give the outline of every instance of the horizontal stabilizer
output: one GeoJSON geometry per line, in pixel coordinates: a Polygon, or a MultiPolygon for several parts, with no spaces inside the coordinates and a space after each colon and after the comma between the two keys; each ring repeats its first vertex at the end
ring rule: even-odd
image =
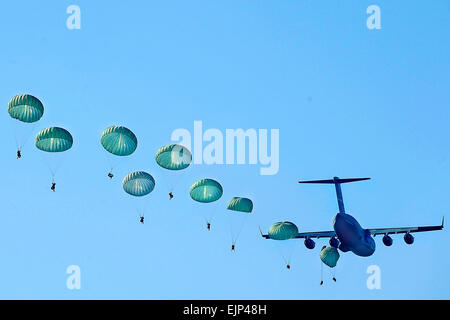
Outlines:
{"type": "Polygon", "coordinates": [[[299,183],[318,184],[327,184],[346,183],[360,181],[366,180],[370,180],[370,178],[349,178],[343,179],[336,177],[333,179],[319,180],[299,181],[299,183]]]}

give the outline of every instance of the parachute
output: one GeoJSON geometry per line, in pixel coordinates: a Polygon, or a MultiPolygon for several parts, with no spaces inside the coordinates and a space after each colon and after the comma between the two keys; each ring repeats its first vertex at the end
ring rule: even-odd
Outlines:
{"type": "Polygon", "coordinates": [[[295,237],[298,233],[298,229],[296,225],[294,223],[290,222],[277,222],[272,225],[269,229],[268,234],[271,239],[278,240],[287,240],[295,237]]]}
{"type": "MultiPolygon", "coordinates": [[[[216,201],[220,199],[223,193],[223,189],[219,182],[212,179],[201,179],[194,183],[190,188],[190,195],[193,200],[201,203],[206,204],[216,201]]],[[[209,231],[211,226],[211,222],[213,218],[215,211],[216,207],[214,207],[213,210],[208,210],[208,212],[205,210],[194,210],[201,214],[206,221],[207,229],[209,231]]]]}
{"type": "Polygon", "coordinates": [[[333,247],[331,247],[323,246],[321,251],[320,254],[320,258],[323,263],[322,265],[321,263],[321,278],[320,285],[324,284],[323,277],[323,264],[324,264],[333,269],[332,274],[332,278],[335,283],[336,281],[336,273],[334,267],[336,267],[338,261],[340,257],[340,255],[337,248],[333,247]]]}
{"type": "Polygon", "coordinates": [[[55,192],[55,181],[54,179],[57,171],[63,159],[62,155],[60,156],[55,156],[58,154],[64,153],[72,147],[73,143],[73,138],[71,134],[66,129],[58,127],[50,127],[40,131],[36,136],[35,143],[36,147],[40,150],[45,152],[48,156],[45,161],[52,175],[52,185],[51,190],[55,192]]]}
{"type": "Polygon", "coordinates": [[[44,113],[44,107],[41,101],[37,98],[31,95],[25,94],[20,94],[12,98],[8,104],[8,112],[11,117],[25,123],[32,123],[40,120],[44,113]]]}
{"type": "Polygon", "coordinates": [[[139,199],[132,200],[135,202],[137,209],[139,213],[139,220],[142,225],[144,222],[144,217],[147,203],[144,197],[145,196],[152,192],[156,184],[155,180],[152,175],[146,172],[142,171],[135,171],[137,172],[132,172],[126,175],[123,180],[122,183],[123,188],[126,193],[139,199]]]}
{"type": "Polygon", "coordinates": [[[58,127],[51,127],[44,129],[37,134],[35,142],[36,147],[42,151],[53,153],[59,152],[63,152],[68,150],[72,147],[73,143],[73,139],[71,134],[65,129],[58,127]]]}
{"type": "Polygon", "coordinates": [[[127,156],[133,154],[137,147],[137,139],[135,135],[132,131],[125,127],[121,126],[111,126],[104,130],[101,136],[101,143],[105,150],[117,156],[127,156]]]}
{"type": "Polygon", "coordinates": [[[201,179],[193,184],[190,189],[190,195],[192,199],[198,202],[204,203],[208,203],[216,201],[220,199],[223,193],[223,189],[221,185],[216,181],[212,179],[201,179]]]}
{"type": "Polygon", "coordinates": [[[164,180],[169,192],[169,199],[173,199],[173,192],[175,187],[179,182],[182,176],[184,169],[188,168],[192,161],[192,155],[190,151],[185,147],[177,144],[172,144],[161,147],[157,152],[155,156],[155,160],[159,166],[169,171],[174,171],[169,174],[172,176],[166,176],[166,173],[164,173],[164,180]]]}
{"type": "Polygon", "coordinates": [[[234,251],[236,242],[240,234],[249,215],[253,210],[253,203],[251,199],[240,197],[233,197],[228,204],[227,209],[231,211],[229,215],[231,236],[232,240],[232,251],[234,251]]]}
{"type": "Polygon", "coordinates": [[[112,172],[114,168],[117,164],[114,156],[123,157],[128,156],[135,152],[137,145],[137,138],[133,132],[127,128],[123,126],[110,126],[103,131],[100,142],[105,150],[112,156],[107,158],[110,165],[110,171],[107,176],[111,179],[115,176],[112,172]]]}
{"type": "Polygon", "coordinates": [[[140,197],[144,196],[152,192],[156,184],[154,178],[149,174],[143,171],[138,171],[127,174],[122,181],[123,188],[125,192],[133,196],[140,197]]]}
{"type": "Polygon", "coordinates": [[[326,264],[328,267],[333,268],[336,266],[338,261],[340,257],[340,255],[337,249],[333,247],[326,247],[321,250],[320,254],[320,258],[324,264],[326,264]]]}
{"type": "MultiPolygon", "coordinates": [[[[269,229],[268,234],[270,239],[277,240],[288,240],[294,238],[298,233],[298,228],[294,223],[285,221],[286,222],[278,222],[273,224],[269,229]]],[[[275,245],[280,253],[286,265],[287,269],[290,269],[290,262],[293,252],[295,248],[298,243],[297,241],[275,241],[275,245]]]]}
{"type": "Polygon", "coordinates": [[[251,200],[247,198],[237,197],[233,197],[229,203],[227,209],[229,210],[243,212],[247,213],[251,213],[253,209],[253,204],[251,200]]]}
{"type": "Polygon", "coordinates": [[[192,160],[192,154],[188,149],[183,146],[176,144],[172,144],[163,147],[158,150],[156,154],[155,159],[158,165],[166,169],[171,170],[182,170],[187,168],[190,164],[192,160]]]}
{"type": "Polygon", "coordinates": [[[20,94],[11,99],[8,104],[8,112],[11,118],[14,123],[12,124],[17,150],[17,159],[21,158],[21,150],[30,136],[34,128],[37,121],[41,119],[44,113],[44,107],[41,101],[37,98],[28,94],[20,94]]]}

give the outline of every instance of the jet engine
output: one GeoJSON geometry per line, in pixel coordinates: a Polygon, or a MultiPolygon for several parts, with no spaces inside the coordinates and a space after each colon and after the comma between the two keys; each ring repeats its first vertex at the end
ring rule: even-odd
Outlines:
{"type": "Polygon", "coordinates": [[[384,245],[387,246],[391,246],[393,243],[393,239],[387,234],[383,236],[382,240],[384,245]]]}
{"type": "Polygon", "coordinates": [[[412,236],[410,233],[406,233],[404,236],[404,240],[406,244],[410,245],[413,244],[414,240],[413,234],[412,236]]]}
{"type": "Polygon", "coordinates": [[[340,243],[338,239],[336,237],[332,237],[331,239],[330,237],[329,243],[331,247],[338,248],[340,243]]]}
{"type": "Polygon", "coordinates": [[[315,243],[312,239],[308,238],[306,238],[304,242],[306,248],[310,249],[314,249],[315,245],[315,243]]]}

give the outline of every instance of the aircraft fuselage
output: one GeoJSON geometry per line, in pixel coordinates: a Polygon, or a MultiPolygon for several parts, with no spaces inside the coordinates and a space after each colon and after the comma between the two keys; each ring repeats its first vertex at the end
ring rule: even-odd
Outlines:
{"type": "Polygon", "coordinates": [[[366,257],[371,256],[375,251],[376,246],[373,238],[368,230],[362,228],[356,219],[350,215],[345,213],[339,213],[335,216],[333,224],[334,230],[340,242],[339,249],[344,252],[350,251],[359,256],[366,257]]]}

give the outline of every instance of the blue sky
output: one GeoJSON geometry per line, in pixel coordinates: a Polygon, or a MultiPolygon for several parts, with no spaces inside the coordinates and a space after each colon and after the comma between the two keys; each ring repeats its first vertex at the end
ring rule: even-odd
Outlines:
{"type": "Polygon", "coordinates": [[[258,225],[267,230],[272,223],[283,220],[295,221],[301,231],[330,230],[337,209],[333,187],[297,185],[299,179],[370,176],[373,180],[343,186],[346,209],[366,228],[438,224],[449,211],[449,38],[450,2],[443,0],[426,3],[406,1],[213,1],[127,2],[125,1],[9,1],[2,4],[0,23],[2,49],[0,53],[0,99],[5,107],[0,126],[3,139],[0,223],[0,298],[123,299],[449,299],[449,232],[419,234],[413,246],[405,245],[401,236],[394,237],[394,246],[386,248],[377,237],[377,251],[369,259],[343,253],[337,267],[337,284],[331,282],[325,272],[325,285],[320,287],[319,249],[327,240],[319,240],[315,250],[309,252],[300,241],[293,255],[291,271],[286,270],[274,244],[259,238],[258,225]],[[155,164],[154,155],[159,147],[170,142],[170,134],[177,128],[193,129],[194,120],[202,120],[204,128],[280,129],[280,169],[277,175],[261,176],[257,165],[196,165],[186,171],[175,192],[177,197],[169,203],[163,180],[173,178],[155,164]],[[37,124],[19,162],[15,157],[14,135],[6,108],[9,100],[18,93],[35,94],[45,105],[45,115],[37,124]],[[57,174],[57,193],[49,191],[51,176],[32,140],[37,131],[48,126],[63,126],[74,135],[74,143],[57,174]],[[139,140],[138,150],[115,170],[116,178],[109,182],[107,157],[99,142],[102,130],[117,123],[133,129],[139,140]],[[221,181],[225,193],[216,205],[212,231],[208,233],[198,211],[205,210],[189,198],[189,185],[206,176],[221,181]],[[136,204],[121,188],[122,176],[133,170],[146,170],[157,179],[155,191],[147,197],[146,225],[138,224],[136,204]],[[231,253],[226,204],[232,196],[247,196],[254,200],[254,210],[241,235],[235,253],[231,253]],[[373,3],[381,6],[381,30],[366,29],[366,8],[373,3]],[[81,30],[66,29],[66,8],[72,3],[81,7],[81,30]],[[66,289],[66,268],[73,263],[81,267],[81,290],[66,289]],[[374,264],[381,267],[381,290],[366,289],[367,267],[374,264]]]}

